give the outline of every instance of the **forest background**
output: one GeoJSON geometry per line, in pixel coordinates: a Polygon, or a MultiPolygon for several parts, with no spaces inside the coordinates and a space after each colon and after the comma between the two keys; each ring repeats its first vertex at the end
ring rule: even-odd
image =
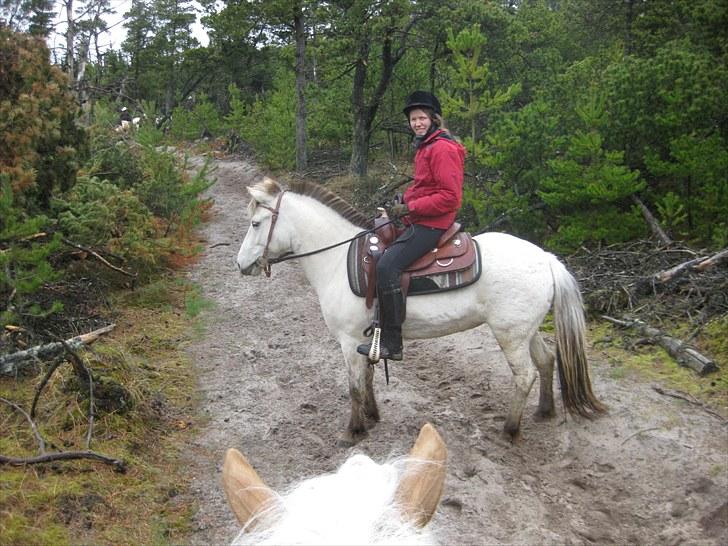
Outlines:
{"type": "MultiPolygon", "coordinates": [[[[230,152],[250,151],[271,172],[311,178],[341,191],[364,211],[382,203],[407,179],[412,143],[401,108],[407,95],[416,88],[432,91],[440,98],[448,125],[468,149],[462,222],[473,232],[502,229],[564,255],[650,239],[658,249],[677,243],[710,255],[728,245],[728,0],[477,0],[290,1],[134,0],[123,17],[126,39],[108,48],[108,20],[118,4],[112,0],[0,0],[0,325],[4,330],[0,353],[39,341],[97,326],[98,317],[72,321],[67,317],[79,299],[79,283],[89,282],[101,293],[114,283],[121,287],[156,287],[159,275],[191,261],[198,249],[192,232],[208,205],[200,196],[210,182],[205,168],[192,174],[176,152],[192,141],[230,152]],[[121,108],[140,120],[135,130],[119,131],[121,108]],[[202,47],[191,30],[198,18],[210,41],[202,47]],[[62,35],[57,35],[54,22],[59,11],[66,14],[62,35]],[[101,255],[115,270],[84,258],[101,255]],[[49,51],[49,38],[64,46],[49,51]]],[[[698,318],[700,327],[724,338],[728,322],[725,297],[698,318]]],[[[6,439],[0,446],[12,452],[19,446],[6,439]]],[[[725,340],[711,347],[725,355],[725,340]]]]}
{"type": "MultiPolygon", "coordinates": [[[[58,104],[62,121],[42,152],[22,134],[14,142],[8,137],[23,130],[19,121],[36,113],[17,98],[33,78],[21,72],[6,73],[4,112],[3,164],[16,170],[3,172],[3,187],[14,187],[12,210],[48,214],[54,197],[72,189],[77,166],[93,155],[83,134],[98,119],[114,117],[123,106],[175,141],[207,137],[241,141],[252,147],[267,166],[311,174],[318,158],[335,156],[344,163],[364,196],[402,175],[410,140],[401,108],[409,91],[426,88],[440,96],[447,122],[469,150],[463,219],[472,230],[503,229],[559,252],[638,239],[650,234],[649,216],[656,217],[666,236],[718,249],[728,245],[727,50],[728,6],[725,0],[675,1],[671,2],[636,0],[481,1],[289,2],[134,1],[123,19],[128,34],[118,50],[103,47],[110,1],[3,0],[4,49],[17,40],[16,30],[47,39],[59,4],[66,9],[65,51],[53,51],[54,63],[67,77],[58,81],[58,93],[69,83],[70,102],[58,104]],[[198,10],[210,42],[202,48],[191,32],[198,10]]],[[[134,184],[105,175],[99,179],[121,188],[134,184]]]]}

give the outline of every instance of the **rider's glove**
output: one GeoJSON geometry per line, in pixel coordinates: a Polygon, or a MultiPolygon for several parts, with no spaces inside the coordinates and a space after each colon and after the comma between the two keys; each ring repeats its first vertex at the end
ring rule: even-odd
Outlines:
{"type": "Polygon", "coordinates": [[[403,217],[409,214],[409,209],[405,203],[395,203],[389,210],[389,216],[394,219],[403,217]]]}

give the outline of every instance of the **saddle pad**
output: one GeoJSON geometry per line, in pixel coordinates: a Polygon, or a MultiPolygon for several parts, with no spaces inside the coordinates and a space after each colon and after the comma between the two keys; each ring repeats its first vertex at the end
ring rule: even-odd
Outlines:
{"type": "MultiPolygon", "coordinates": [[[[480,276],[482,267],[479,249],[476,240],[470,239],[475,246],[475,260],[472,266],[459,270],[423,276],[412,275],[409,287],[408,296],[437,293],[464,287],[476,282],[480,276]]],[[[365,237],[352,242],[349,247],[347,261],[348,280],[352,292],[359,297],[366,297],[367,291],[367,280],[366,275],[361,265],[363,260],[367,258],[367,238],[365,237]]]]}

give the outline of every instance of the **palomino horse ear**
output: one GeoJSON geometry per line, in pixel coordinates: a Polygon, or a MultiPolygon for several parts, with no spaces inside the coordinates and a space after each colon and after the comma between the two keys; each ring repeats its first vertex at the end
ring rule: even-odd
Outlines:
{"type": "Polygon", "coordinates": [[[444,442],[436,430],[430,423],[426,423],[422,428],[408,458],[403,476],[399,483],[395,498],[402,510],[404,518],[421,528],[429,522],[437,507],[442,493],[446,470],[447,449],[444,442]]]}
{"type": "Polygon", "coordinates": [[[230,507],[235,514],[239,522],[244,526],[263,509],[272,503],[276,495],[262,480],[246,459],[238,450],[231,448],[226,452],[223,468],[223,484],[230,507]]]}
{"type": "Polygon", "coordinates": [[[281,190],[280,184],[268,177],[264,177],[263,180],[252,186],[246,188],[252,199],[259,203],[270,205],[277,195],[281,190]]]}

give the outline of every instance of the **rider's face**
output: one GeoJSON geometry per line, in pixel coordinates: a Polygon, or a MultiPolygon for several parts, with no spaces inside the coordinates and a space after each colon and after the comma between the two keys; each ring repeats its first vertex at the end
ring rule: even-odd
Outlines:
{"type": "Polygon", "coordinates": [[[431,118],[421,109],[412,109],[409,114],[409,122],[412,130],[416,136],[424,136],[430,128],[432,124],[431,118]]]}

